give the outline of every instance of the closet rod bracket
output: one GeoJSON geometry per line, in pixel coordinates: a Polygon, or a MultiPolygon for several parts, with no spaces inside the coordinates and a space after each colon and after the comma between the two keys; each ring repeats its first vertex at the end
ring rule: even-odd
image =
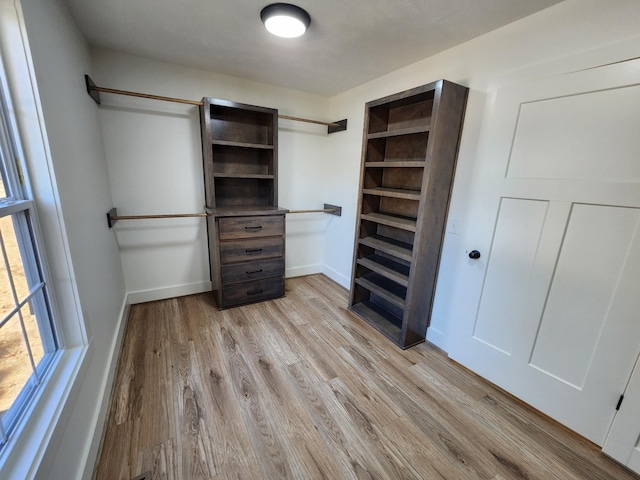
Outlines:
{"type": "Polygon", "coordinates": [[[329,134],[347,130],[347,119],[343,119],[327,126],[327,133],[329,134]]]}
{"type": "Polygon", "coordinates": [[[100,94],[101,93],[93,88],[97,86],[90,77],[90,76],[85,74],[84,76],[85,80],[85,84],[88,95],[99,105],[101,104],[100,94]]]}
{"type": "Polygon", "coordinates": [[[324,206],[325,212],[330,214],[332,215],[341,216],[342,208],[341,206],[337,206],[325,203],[324,206]]]}
{"type": "Polygon", "coordinates": [[[114,226],[118,219],[117,216],[117,209],[114,207],[109,210],[106,214],[108,227],[110,230],[114,226]]]}

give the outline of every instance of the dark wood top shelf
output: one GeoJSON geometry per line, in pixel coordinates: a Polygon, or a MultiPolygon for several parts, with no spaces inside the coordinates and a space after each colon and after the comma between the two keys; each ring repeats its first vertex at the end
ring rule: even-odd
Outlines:
{"type": "Polygon", "coordinates": [[[255,206],[246,205],[248,206],[235,206],[212,208],[205,207],[205,210],[212,215],[216,217],[245,216],[256,216],[279,215],[283,215],[290,211],[287,209],[277,207],[255,206]]]}
{"type": "Polygon", "coordinates": [[[387,197],[396,198],[419,201],[420,199],[420,192],[413,190],[392,188],[378,187],[373,188],[364,188],[363,191],[364,194],[374,195],[387,197]]]}
{"type": "Polygon", "coordinates": [[[217,178],[235,178],[258,179],[273,179],[275,175],[271,174],[261,174],[239,173],[228,173],[214,172],[213,176],[217,178]]]}
{"type": "Polygon", "coordinates": [[[430,125],[426,125],[424,126],[420,126],[405,128],[391,130],[379,132],[371,133],[368,134],[368,139],[385,138],[397,136],[409,135],[419,133],[424,133],[430,131],[430,125]]]}
{"type": "Polygon", "coordinates": [[[259,149],[273,150],[274,146],[272,145],[251,143],[221,140],[219,139],[212,139],[212,145],[216,145],[225,146],[246,148],[259,149]]]}
{"type": "Polygon", "coordinates": [[[416,220],[403,217],[399,217],[385,214],[377,213],[369,213],[367,214],[362,214],[360,219],[366,220],[385,225],[393,227],[412,232],[416,232],[416,220]]]}
{"type": "Polygon", "coordinates": [[[406,243],[382,236],[378,235],[375,235],[359,239],[359,243],[370,247],[380,251],[394,256],[400,259],[410,262],[412,258],[412,250],[411,245],[406,243]]]}
{"type": "Polygon", "coordinates": [[[379,162],[365,162],[365,167],[372,168],[423,168],[427,165],[425,161],[381,161],[379,162]]]}
{"type": "Polygon", "coordinates": [[[396,343],[399,343],[401,332],[402,319],[399,318],[370,301],[364,301],[362,302],[351,306],[351,310],[363,318],[378,330],[396,343]]]}
{"type": "Polygon", "coordinates": [[[405,305],[406,288],[399,285],[387,278],[377,273],[371,273],[355,279],[355,282],[370,291],[374,293],[391,304],[403,310],[405,305]]]}
{"type": "Polygon", "coordinates": [[[384,256],[376,254],[357,259],[357,263],[405,287],[408,287],[409,271],[409,266],[399,263],[384,256]]]}

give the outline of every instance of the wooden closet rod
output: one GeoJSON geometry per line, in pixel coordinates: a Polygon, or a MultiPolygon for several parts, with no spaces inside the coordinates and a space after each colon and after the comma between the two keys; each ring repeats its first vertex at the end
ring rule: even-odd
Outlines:
{"type": "MultiPolygon", "coordinates": [[[[175,214],[134,215],[125,215],[127,216],[117,215],[117,208],[113,208],[106,213],[107,219],[108,227],[112,228],[118,220],[130,220],[153,219],[181,218],[206,217],[212,216],[215,214],[209,213],[197,213],[175,214]]],[[[324,209],[306,210],[289,210],[287,214],[317,213],[327,213],[338,216],[341,216],[341,207],[339,206],[324,204],[324,209]]]]}
{"type": "MultiPolygon", "coordinates": [[[[87,92],[94,100],[97,104],[101,103],[99,92],[156,100],[199,106],[203,105],[202,101],[183,99],[142,93],[108,88],[97,86],[88,75],[85,75],[85,81],[87,92]]],[[[298,117],[283,115],[279,115],[279,118],[289,120],[328,126],[328,133],[333,133],[346,130],[347,126],[347,119],[341,120],[337,122],[327,122],[302,118],[298,117]]]]}
{"type": "Polygon", "coordinates": [[[199,101],[168,97],[135,92],[129,91],[106,88],[93,85],[94,86],[89,87],[91,91],[115,94],[157,100],[178,103],[193,105],[198,106],[202,106],[203,102],[199,101]]]}

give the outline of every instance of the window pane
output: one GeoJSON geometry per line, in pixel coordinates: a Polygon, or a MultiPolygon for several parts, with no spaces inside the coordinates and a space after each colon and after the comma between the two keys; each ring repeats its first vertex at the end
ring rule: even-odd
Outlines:
{"type": "MultiPolygon", "coordinates": [[[[29,288],[23,265],[15,229],[13,223],[13,215],[0,218],[0,232],[11,270],[11,276],[16,292],[19,301],[23,300],[29,293],[29,288]]],[[[16,305],[13,298],[13,293],[11,289],[11,285],[8,280],[7,270],[5,265],[4,260],[0,259],[0,296],[3,306],[10,304],[13,309],[16,305]],[[6,285],[4,279],[7,278],[6,285]]]]}
{"type": "MultiPolygon", "coordinates": [[[[17,307],[12,293],[12,290],[8,272],[4,260],[0,254],[0,322],[14,309],[17,307]]],[[[0,218],[0,231],[4,231],[3,225],[8,221],[11,222],[10,216],[5,218],[0,218]]]]}
{"type": "Polygon", "coordinates": [[[37,365],[44,356],[44,350],[35,313],[34,308],[34,303],[30,301],[25,304],[21,309],[23,323],[33,358],[34,365],[37,365]]]}
{"type": "Polygon", "coordinates": [[[31,376],[33,372],[22,330],[17,312],[7,323],[0,328],[0,418],[2,418],[19,394],[31,376]]]}
{"type": "Polygon", "coordinates": [[[46,287],[41,281],[41,274],[30,227],[28,210],[0,217],[0,229],[2,250],[6,256],[0,255],[0,311],[4,317],[10,315],[8,321],[0,326],[0,418],[6,431],[10,431],[24,407],[34,388],[39,384],[41,376],[52,357],[45,354],[55,352],[57,344],[52,328],[50,312],[46,296],[46,287]],[[12,314],[19,304],[24,304],[12,314]],[[34,374],[34,367],[39,372],[34,374]]]}

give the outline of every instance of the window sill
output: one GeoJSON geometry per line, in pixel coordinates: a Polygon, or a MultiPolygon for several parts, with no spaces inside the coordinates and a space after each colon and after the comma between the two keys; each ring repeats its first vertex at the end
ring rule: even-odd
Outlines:
{"type": "Polygon", "coordinates": [[[7,442],[0,452],[0,473],[3,478],[20,478],[25,480],[34,478],[45,453],[50,444],[58,423],[68,402],[73,401],[78,392],[74,387],[85,372],[90,350],[90,346],[83,346],[60,351],[54,360],[40,389],[36,394],[23,414],[7,442]]]}

